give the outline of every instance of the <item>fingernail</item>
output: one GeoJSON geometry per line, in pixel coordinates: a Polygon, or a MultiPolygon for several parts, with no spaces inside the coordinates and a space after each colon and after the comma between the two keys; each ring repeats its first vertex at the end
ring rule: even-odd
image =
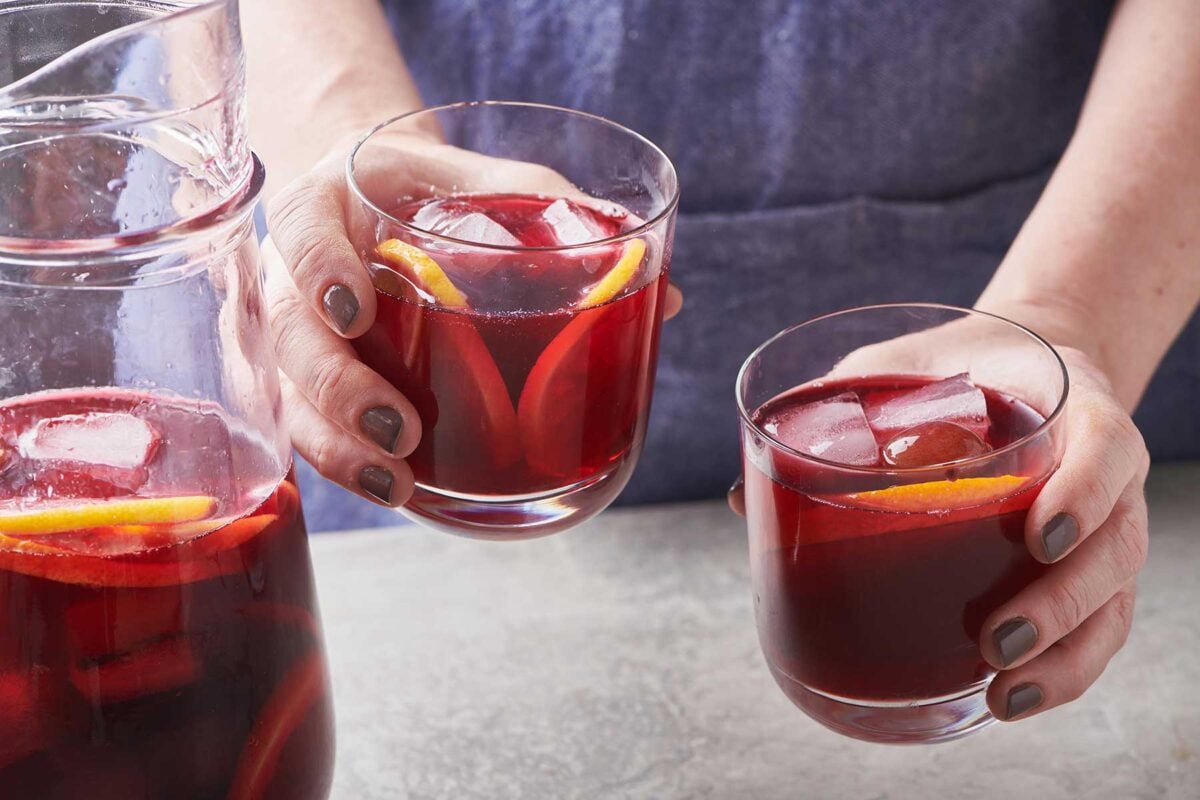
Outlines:
{"type": "Polygon", "coordinates": [[[403,428],[403,418],[399,412],[389,407],[380,406],[371,408],[364,412],[360,417],[360,428],[367,436],[389,454],[393,454],[403,428]]]}
{"type": "Polygon", "coordinates": [[[733,493],[739,490],[743,487],[744,483],[744,475],[739,475],[732,484],[727,493],[733,493]]]}
{"type": "Polygon", "coordinates": [[[1079,531],[1078,523],[1071,515],[1064,512],[1056,515],[1044,526],[1041,536],[1046,557],[1049,562],[1054,562],[1063,556],[1078,539],[1079,531]]]}
{"type": "Polygon", "coordinates": [[[1007,668],[1032,648],[1037,638],[1037,631],[1033,624],[1025,618],[1018,617],[1006,621],[996,628],[993,634],[993,638],[1001,657],[1002,666],[1007,668]]]}
{"type": "Polygon", "coordinates": [[[1005,715],[1005,720],[1011,720],[1037,707],[1044,701],[1043,691],[1035,684],[1022,684],[1009,691],[1005,715]]]}
{"type": "Polygon", "coordinates": [[[347,332],[356,318],[359,311],[359,304],[352,291],[346,286],[339,284],[334,284],[327,289],[323,297],[323,305],[327,315],[343,334],[347,332]]]}
{"type": "Polygon", "coordinates": [[[375,466],[367,466],[360,471],[359,478],[359,484],[364,491],[386,504],[390,505],[394,478],[391,472],[383,468],[375,466]]]}

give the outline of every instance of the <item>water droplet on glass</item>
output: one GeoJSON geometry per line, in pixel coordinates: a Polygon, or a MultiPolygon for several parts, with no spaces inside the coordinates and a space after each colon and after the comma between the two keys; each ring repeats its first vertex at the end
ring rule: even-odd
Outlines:
{"type": "Polygon", "coordinates": [[[128,183],[124,178],[115,178],[107,181],[106,188],[111,192],[121,191],[127,187],[128,183]]]}

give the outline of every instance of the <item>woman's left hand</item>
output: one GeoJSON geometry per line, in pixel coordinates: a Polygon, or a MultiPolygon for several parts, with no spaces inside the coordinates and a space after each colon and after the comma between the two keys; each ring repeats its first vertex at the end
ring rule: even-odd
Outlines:
{"type": "MultiPolygon", "coordinates": [[[[1147,509],[1143,489],[1150,459],[1139,431],[1114,394],[1107,378],[1082,351],[1057,347],[1069,371],[1070,386],[1065,414],[1065,451],[1059,468],[1049,479],[1028,513],[1025,534],[1026,546],[1037,560],[1052,565],[1042,576],[990,614],[981,628],[981,654],[998,672],[987,693],[992,713],[1001,721],[1025,718],[1078,698],[1096,681],[1114,654],[1124,645],[1132,623],[1137,574],[1145,563],[1148,549],[1147,509]]],[[[945,353],[946,336],[928,337],[918,335],[861,349],[838,365],[857,374],[873,374],[881,363],[894,366],[899,352],[910,359],[913,374],[938,374],[935,364],[945,353]]],[[[739,514],[744,513],[744,496],[740,479],[730,493],[729,504],[739,514]]],[[[979,354],[989,343],[963,336],[958,342],[979,354]]],[[[1000,363],[1008,360],[1004,352],[994,354],[1000,363]]]]}
{"type": "Polygon", "coordinates": [[[984,622],[980,643],[984,658],[999,670],[987,693],[991,713],[1001,720],[1021,719],[1077,699],[1097,680],[1115,653],[1124,645],[1132,624],[1137,575],[1146,561],[1148,549],[1147,508],[1143,490],[1150,459],[1138,429],[1115,396],[1103,372],[1080,350],[1058,347],[1058,351],[1067,365],[1071,382],[1064,421],[1066,446],[1061,465],[1048,481],[1028,513],[1025,535],[1027,546],[1037,560],[1053,565],[1044,575],[994,611],[984,622]]]}

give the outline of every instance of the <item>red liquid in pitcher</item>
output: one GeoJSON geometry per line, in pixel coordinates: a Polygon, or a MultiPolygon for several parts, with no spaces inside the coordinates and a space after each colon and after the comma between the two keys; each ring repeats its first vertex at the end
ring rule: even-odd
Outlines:
{"type": "MultiPolygon", "coordinates": [[[[501,251],[426,245],[467,302],[459,308],[431,304],[421,288],[386,270],[375,273],[379,304],[375,327],[354,343],[363,361],[396,385],[416,406],[424,428],[419,446],[408,460],[418,484],[478,498],[544,494],[631,466],[645,432],[667,273],[663,255],[653,244],[634,252],[626,242],[561,250],[501,251]],[[626,258],[630,269],[614,286],[612,296],[590,306],[586,298],[626,258]]],[[[418,201],[394,210],[394,216],[443,235],[503,247],[552,248],[575,242],[592,242],[622,233],[635,225],[624,210],[585,207],[563,199],[509,194],[418,201]]]]}
{"type": "Polygon", "coordinates": [[[223,798],[325,799],[332,777],[333,720],[304,525],[293,477],[279,479],[266,446],[211,405],[111,390],[74,390],[13,398],[0,404],[0,796],[7,798],[223,798]],[[257,485],[244,477],[273,472],[277,476],[257,485]]]}
{"type": "Polygon", "coordinates": [[[974,686],[991,673],[977,646],[985,616],[1043,572],[1027,550],[1023,533],[1027,511],[1054,465],[1049,445],[1033,444],[995,455],[982,467],[965,460],[997,450],[1034,432],[1044,418],[1027,404],[995,390],[974,387],[962,376],[945,380],[884,376],[794,390],[771,401],[755,412],[753,420],[769,434],[808,455],[863,467],[904,469],[959,460],[910,478],[837,469],[770,447],[765,461],[747,455],[745,476],[755,582],[756,614],[764,652],[778,683],[802,707],[806,688],[847,701],[899,701],[947,696],[974,686]]]}

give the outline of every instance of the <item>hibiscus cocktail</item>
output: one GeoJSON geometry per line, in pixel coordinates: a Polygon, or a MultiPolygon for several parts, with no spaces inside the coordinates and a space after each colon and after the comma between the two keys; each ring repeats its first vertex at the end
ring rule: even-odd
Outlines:
{"type": "Polygon", "coordinates": [[[1012,393],[976,383],[969,373],[946,376],[881,373],[856,377],[828,376],[781,391],[769,390],[746,413],[743,428],[745,491],[760,642],[775,680],[794,703],[830,727],[856,737],[884,741],[932,741],[959,735],[989,721],[981,692],[993,673],[979,652],[980,627],[989,613],[1041,574],[1043,567],[1030,554],[1023,535],[1028,509],[1057,463],[1057,441],[1047,433],[1047,413],[1012,393]]]}
{"type": "Polygon", "coordinates": [[[261,441],[212,404],[109,389],[43,392],[0,402],[0,629],[0,783],[6,797],[322,798],[327,795],[333,754],[332,714],[299,497],[292,479],[266,467],[279,461],[261,441]]]}
{"type": "MultiPolygon", "coordinates": [[[[353,343],[362,360],[394,384],[416,406],[423,427],[419,446],[408,459],[417,485],[406,511],[452,532],[511,538],[547,534],[574,525],[605,507],[626,484],[645,436],[669,264],[669,219],[651,225],[625,205],[578,192],[570,195],[515,192],[427,194],[380,205],[372,236],[363,247],[377,292],[376,325],[353,343]]],[[[534,107],[533,114],[570,115],[534,107]]]]}

